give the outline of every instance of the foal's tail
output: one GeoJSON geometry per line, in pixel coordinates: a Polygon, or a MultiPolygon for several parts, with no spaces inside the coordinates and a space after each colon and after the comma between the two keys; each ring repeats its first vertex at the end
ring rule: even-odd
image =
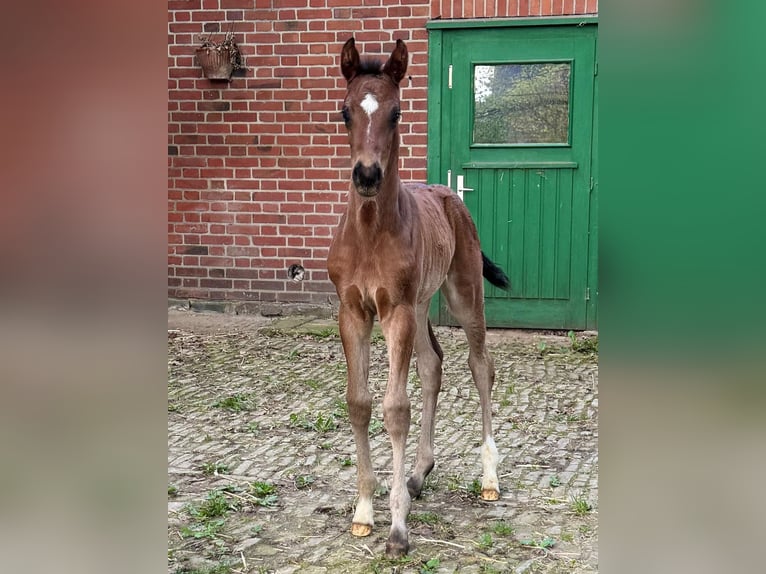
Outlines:
{"type": "Polygon", "coordinates": [[[482,251],[483,269],[483,276],[493,285],[502,289],[506,290],[510,289],[510,280],[501,268],[491,261],[482,251]]]}

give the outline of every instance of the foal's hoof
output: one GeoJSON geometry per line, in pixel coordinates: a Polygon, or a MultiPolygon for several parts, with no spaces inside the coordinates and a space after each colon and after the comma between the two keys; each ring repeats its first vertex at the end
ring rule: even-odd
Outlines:
{"type": "Polygon", "coordinates": [[[497,501],[500,497],[500,493],[495,489],[482,489],[481,494],[481,499],[487,501],[497,501]]]}
{"type": "Polygon", "coordinates": [[[352,523],[351,532],[353,536],[360,537],[364,537],[369,536],[372,532],[372,526],[367,524],[352,523]]]}
{"type": "Polygon", "coordinates": [[[411,499],[419,498],[421,494],[422,489],[423,481],[416,481],[415,477],[411,477],[407,482],[407,488],[411,499]]]}
{"type": "Polygon", "coordinates": [[[400,558],[406,555],[409,551],[409,543],[406,537],[392,533],[386,544],[385,554],[387,558],[392,559],[400,558]]]}

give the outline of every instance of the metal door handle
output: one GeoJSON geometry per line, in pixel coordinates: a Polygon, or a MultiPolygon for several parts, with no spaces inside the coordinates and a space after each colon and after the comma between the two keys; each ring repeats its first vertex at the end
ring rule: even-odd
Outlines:
{"type": "Polygon", "coordinates": [[[457,175],[457,194],[460,199],[463,200],[463,191],[475,191],[471,188],[464,187],[464,175],[457,175]]]}

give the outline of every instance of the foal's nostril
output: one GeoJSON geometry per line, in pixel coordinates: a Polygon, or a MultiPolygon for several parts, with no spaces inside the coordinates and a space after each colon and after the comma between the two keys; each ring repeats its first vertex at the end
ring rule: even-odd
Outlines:
{"type": "Polygon", "coordinates": [[[382,171],[379,164],[376,163],[370,166],[364,166],[361,162],[357,162],[352,173],[352,177],[356,187],[365,189],[376,188],[382,180],[382,171]]]}

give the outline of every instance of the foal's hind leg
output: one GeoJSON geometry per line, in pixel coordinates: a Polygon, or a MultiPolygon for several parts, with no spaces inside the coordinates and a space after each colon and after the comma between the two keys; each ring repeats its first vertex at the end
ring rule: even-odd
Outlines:
{"type": "Polygon", "coordinates": [[[441,389],[442,365],[443,354],[438,342],[435,338],[428,316],[428,306],[426,305],[417,311],[417,331],[414,346],[417,359],[417,371],[421,383],[423,402],[421,425],[421,430],[414,471],[407,483],[408,491],[412,497],[419,497],[424,481],[434,466],[434,456],[433,452],[435,417],[438,395],[441,389]]]}
{"type": "Polygon", "coordinates": [[[486,326],[484,312],[482,272],[470,277],[463,276],[458,278],[455,271],[451,271],[443,288],[443,292],[451,312],[458,319],[466,334],[469,346],[469,366],[480,397],[482,424],[482,436],[483,442],[481,451],[483,471],[481,486],[481,498],[488,501],[498,500],[500,496],[497,473],[498,453],[493,437],[491,411],[491,393],[494,382],[495,374],[493,361],[486,348],[486,326]]]}

